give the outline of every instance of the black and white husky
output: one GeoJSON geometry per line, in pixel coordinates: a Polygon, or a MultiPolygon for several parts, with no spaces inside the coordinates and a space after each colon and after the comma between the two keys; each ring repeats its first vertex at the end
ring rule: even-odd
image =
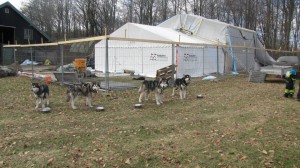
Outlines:
{"type": "Polygon", "coordinates": [[[160,79],[158,80],[144,80],[142,84],[139,89],[140,97],[139,95],[139,100],[140,104],[142,102],[142,98],[145,97],[145,100],[148,100],[148,95],[150,92],[150,91],[154,92],[156,101],[156,104],[159,105],[163,103],[162,99],[163,97],[163,91],[168,85],[168,81],[165,79],[160,79]]]}
{"type": "Polygon", "coordinates": [[[93,93],[96,93],[100,91],[101,87],[100,88],[100,83],[90,82],[87,82],[79,84],[74,84],[69,86],[67,92],[67,102],[69,102],[73,110],[74,109],[77,109],[76,105],[75,107],[75,103],[78,98],[78,96],[85,96],[86,98],[86,105],[90,107],[94,107],[92,105],[92,99],[93,93]]]}
{"type": "Polygon", "coordinates": [[[32,89],[31,89],[33,92],[36,98],[36,104],[35,109],[38,109],[39,105],[42,104],[42,108],[46,108],[44,107],[49,106],[49,98],[48,100],[49,94],[49,89],[48,85],[44,84],[36,83],[32,83],[32,89]]]}
{"type": "Polygon", "coordinates": [[[191,80],[191,76],[189,75],[183,75],[183,77],[181,78],[177,78],[174,83],[173,88],[172,96],[176,95],[175,94],[175,90],[179,89],[178,88],[180,89],[179,93],[180,95],[180,99],[185,99],[186,97],[187,87],[189,84],[191,80]]]}

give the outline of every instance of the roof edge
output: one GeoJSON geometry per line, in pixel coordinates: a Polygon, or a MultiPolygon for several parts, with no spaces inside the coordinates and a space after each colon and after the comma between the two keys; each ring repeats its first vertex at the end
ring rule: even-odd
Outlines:
{"type": "Polygon", "coordinates": [[[2,4],[0,4],[0,8],[7,6],[11,7],[15,12],[16,12],[24,19],[33,27],[46,38],[50,41],[52,41],[51,38],[42,31],[31,22],[33,21],[31,21],[23,14],[17,9],[8,1],[2,4]]]}

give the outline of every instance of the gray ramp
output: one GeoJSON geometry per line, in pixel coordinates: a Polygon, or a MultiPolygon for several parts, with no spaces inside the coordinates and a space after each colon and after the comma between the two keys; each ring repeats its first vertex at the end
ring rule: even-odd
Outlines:
{"type": "Polygon", "coordinates": [[[57,72],[53,72],[54,75],[58,82],[63,82],[65,84],[76,84],[80,83],[80,80],[77,73],[75,72],[63,72],[65,73],[57,72]]]}
{"type": "Polygon", "coordinates": [[[263,83],[265,81],[266,77],[266,73],[258,71],[251,71],[250,74],[249,78],[249,82],[259,83],[263,83]]]}
{"type": "MultiPolygon", "coordinates": [[[[121,82],[109,81],[109,90],[124,90],[137,89],[138,87],[130,83],[121,82]]],[[[102,88],[106,88],[106,83],[104,82],[102,82],[100,83],[102,88]]]]}

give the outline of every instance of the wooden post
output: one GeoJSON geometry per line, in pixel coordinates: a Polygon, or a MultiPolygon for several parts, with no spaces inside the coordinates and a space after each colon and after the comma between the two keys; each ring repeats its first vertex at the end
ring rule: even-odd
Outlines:
{"type": "MultiPolygon", "coordinates": [[[[34,79],[34,73],[33,60],[32,48],[30,45],[30,50],[31,60],[32,74],[32,79],[34,79]]],[[[27,38],[28,42],[29,46],[30,44],[30,40],[28,36],[28,40],[27,38]]]]}

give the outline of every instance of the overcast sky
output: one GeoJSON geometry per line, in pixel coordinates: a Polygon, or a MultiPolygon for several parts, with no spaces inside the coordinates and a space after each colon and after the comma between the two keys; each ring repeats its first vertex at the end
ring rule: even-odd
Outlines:
{"type": "Polygon", "coordinates": [[[26,0],[0,0],[0,4],[2,4],[8,1],[15,7],[19,10],[20,10],[22,3],[23,2],[26,0]]]}

